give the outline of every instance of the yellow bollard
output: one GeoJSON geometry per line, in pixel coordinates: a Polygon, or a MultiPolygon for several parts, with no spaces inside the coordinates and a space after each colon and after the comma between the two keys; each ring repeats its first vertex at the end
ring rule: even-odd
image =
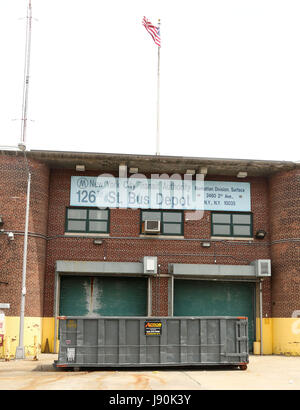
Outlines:
{"type": "Polygon", "coordinates": [[[4,341],[4,353],[5,361],[9,361],[10,359],[10,338],[9,336],[5,336],[4,341]]]}
{"type": "Polygon", "coordinates": [[[253,343],[253,354],[256,355],[260,355],[260,342],[257,341],[253,343]]]}
{"type": "Polygon", "coordinates": [[[3,358],[4,356],[4,335],[2,334],[0,334],[0,349],[1,353],[0,354],[0,358],[3,358]]]}
{"type": "Polygon", "coordinates": [[[34,355],[33,360],[37,361],[38,359],[38,349],[37,336],[34,336],[34,355]]]}

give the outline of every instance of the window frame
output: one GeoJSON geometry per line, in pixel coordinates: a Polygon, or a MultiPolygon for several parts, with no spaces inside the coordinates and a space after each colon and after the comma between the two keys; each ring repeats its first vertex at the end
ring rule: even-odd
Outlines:
{"type": "Polygon", "coordinates": [[[65,216],[65,233],[87,234],[91,233],[100,234],[106,234],[110,233],[110,208],[100,209],[96,207],[83,207],[69,206],[71,207],[66,207],[65,216]],[[69,209],[82,210],[86,210],[87,212],[87,218],[85,219],[73,218],[68,218],[68,210],[71,210],[69,209]],[[68,221],[71,221],[85,221],[85,229],[84,231],[76,230],[72,230],[68,229],[68,221]],[[90,221],[106,222],[107,224],[107,229],[102,231],[96,230],[90,230],[89,227],[89,222],[92,222],[90,221]],[[90,211],[95,211],[93,210],[103,211],[107,211],[107,219],[99,219],[89,218],[89,215],[90,211]]]}
{"type": "Polygon", "coordinates": [[[238,212],[218,211],[211,211],[211,237],[221,237],[242,238],[253,238],[253,213],[251,212],[238,212]],[[216,214],[223,214],[230,215],[230,223],[214,223],[213,220],[213,215],[216,214]],[[249,223],[245,224],[241,223],[233,223],[233,216],[238,214],[243,215],[249,215],[250,217],[250,225],[249,223]],[[250,235],[234,234],[233,230],[234,226],[249,226],[250,228],[250,235]],[[228,234],[214,234],[214,225],[222,225],[229,226],[230,228],[230,233],[228,234]]]}
{"type": "Polygon", "coordinates": [[[177,210],[173,209],[171,210],[151,209],[141,209],[140,212],[140,234],[144,235],[151,235],[144,232],[143,233],[142,226],[144,221],[143,220],[143,212],[159,212],[160,214],[160,221],[161,231],[158,235],[169,236],[184,236],[184,211],[182,210],[177,210]],[[164,222],[163,219],[163,215],[164,211],[166,213],[172,213],[176,212],[181,214],[181,222],[164,222]],[[165,224],[175,225],[173,224],[179,225],[180,223],[180,233],[164,233],[164,224],[165,224]]]}

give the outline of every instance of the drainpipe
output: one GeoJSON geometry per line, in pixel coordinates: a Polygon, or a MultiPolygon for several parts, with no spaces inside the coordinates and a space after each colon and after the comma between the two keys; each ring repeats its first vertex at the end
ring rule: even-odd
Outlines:
{"type": "Polygon", "coordinates": [[[31,174],[28,170],[27,192],[25,224],[24,239],[23,261],[22,276],[22,280],[21,303],[20,314],[19,337],[19,344],[16,350],[16,359],[25,359],[24,334],[24,329],[25,309],[26,287],[27,260],[27,254],[28,232],[29,217],[30,199],[31,174]]]}
{"type": "Polygon", "coordinates": [[[263,310],[262,297],[262,284],[263,280],[262,279],[259,281],[260,299],[259,297],[260,303],[260,355],[263,355],[263,328],[262,323],[263,315],[262,308],[263,310]]]}

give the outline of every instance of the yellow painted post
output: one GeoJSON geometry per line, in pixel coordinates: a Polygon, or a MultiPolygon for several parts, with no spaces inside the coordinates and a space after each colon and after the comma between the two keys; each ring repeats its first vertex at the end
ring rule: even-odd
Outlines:
{"type": "Polygon", "coordinates": [[[253,343],[253,354],[255,355],[259,355],[260,353],[260,341],[257,341],[253,343]]]}
{"type": "Polygon", "coordinates": [[[4,351],[5,361],[9,361],[10,359],[10,353],[11,343],[10,336],[5,336],[4,343],[4,351]]]}
{"type": "Polygon", "coordinates": [[[1,349],[0,358],[3,358],[4,356],[4,335],[2,334],[0,334],[0,345],[1,349]]]}
{"type": "Polygon", "coordinates": [[[33,360],[37,361],[38,359],[38,348],[37,337],[35,334],[34,339],[34,345],[33,349],[34,351],[34,355],[33,360]]]}

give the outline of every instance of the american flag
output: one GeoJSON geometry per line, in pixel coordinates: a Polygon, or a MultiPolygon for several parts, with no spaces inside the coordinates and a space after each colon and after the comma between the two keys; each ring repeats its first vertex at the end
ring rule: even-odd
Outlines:
{"type": "Polygon", "coordinates": [[[148,32],[152,37],[156,45],[160,47],[161,45],[160,34],[160,30],[159,26],[157,27],[151,24],[151,23],[144,15],[142,22],[142,23],[148,32]]]}

